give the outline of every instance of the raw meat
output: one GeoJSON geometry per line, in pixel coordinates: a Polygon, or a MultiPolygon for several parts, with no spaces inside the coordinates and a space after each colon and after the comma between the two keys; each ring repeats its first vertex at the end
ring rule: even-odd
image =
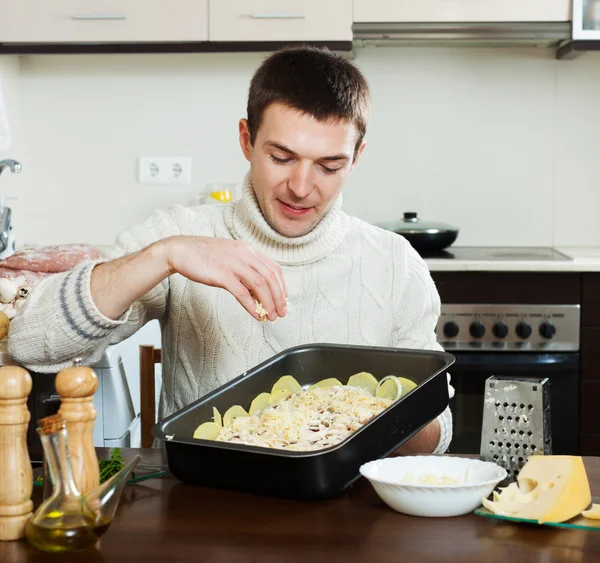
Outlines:
{"type": "Polygon", "coordinates": [[[62,272],[70,270],[83,260],[96,259],[101,257],[101,250],[87,244],[75,243],[37,248],[23,249],[13,254],[0,262],[0,267],[10,269],[42,273],[53,273],[62,272]]]}

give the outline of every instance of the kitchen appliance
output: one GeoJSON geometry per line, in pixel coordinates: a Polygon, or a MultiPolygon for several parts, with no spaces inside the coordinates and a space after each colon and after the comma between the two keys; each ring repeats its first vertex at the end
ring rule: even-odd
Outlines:
{"type": "MultiPolygon", "coordinates": [[[[12,212],[11,208],[5,205],[5,198],[0,195],[0,260],[12,255],[15,251],[15,239],[12,221],[12,212]]],[[[0,160],[0,174],[7,168],[13,173],[20,173],[22,169],[22,165],[18,162],[12,159],[0,160]]]]}
{"type": "Polygon", "coordinates": [[[551,261],[571,261],[571,258],[556,250],[550,247],[463,247],[453,246],[452,248],[439,251],[423,251],[418,253],[425,259],[456,260],[493,261],[542,261],[546,262],[551,261]]]}
{"type": "MultiPolygon", "coordinates": [[[[451,352],[457,360],[450,371],[456,396],[450,401],[454,422],[453,440],[448,451],[459,454],[480,453],[484,405],[486,397],[486,382],[492,375],[534,383],[547,380],[551,418],[552,449],[555,454],[578,454],[580,305],[476,304],[447,303],[442,305],[440,318],[436,330],[438,340],[445,350],[451,352]]],[[[501,401],[510,405],[517,401],[501,401]]]]}
{"type": "Polygon", "coordinates": [[[525,464],[529,455],[538,454],[551,455],[552,449],[550,395],[550,381],[546,378],[515,379],[511,377],[493,376],[486,380],[484,400],[480,455],[482,460],[493,462],[507,470],[507,481],[515,480],[519,472],[525,464]]]}
{"type": "Polygon", "coordinates": [[[14,231],[12,219],[12,208],[5,206],[5,199],[17,199],[15,198],[5,198],[0,195],[0,261],[14,254],[16,247],[15,233],[14,231]]]}
{"type": "Polygon", "coordinates": [[[454,361],[452,355],[444,352],[358,346],[313,344],[291,348],[280,353],[163,420],[153,427],[153,436],[165,441],[170,472],[185,483],[302,500],[323,499],[339,495],[359,477],[359,467],[368,461],[388,455],[446,409],[449,400],[446,370],[454,361]],[[408,377],[417,383],[417,387],[335,446],[320,450],[304,452],[252,446],[192,438],[194,431],[201,423],[213,420],[213,406],[223,413],[235,404],[247,407],[258,394],[269,390],[282,375],[292,375],[305,388],[323,379],[334,377],[345,383],[352,374],[366,370],[379,380],[390,374],[408,377]]]}
{"type": "Polygon", "coordinates": [[[459,228],[440,222],[424,221],[419,218],[417,212],[405,212],[402,219],[397,222],[392,222],[381,224],[382,228],[389,230],[401,235],[408,240],[411,245],[419,252],[440,252],[454,243],[458,236],[459,228]]]}
{"type": "MultiPolygon", "coordinates": [[[[133,335],[120,343],[108,346],[99,360],[91,366],[98,377],[98,387],[94,395],[94,402],[97,412],[93,434],[94,446],[99,447],[141,447],[139,364],[139,345],[150,344],[160,348],[161,338],[159,322],[153,319],[133,335]]],[[[28,447],[33,461],[41,460],[42,448],[34,426],[38,420],[57,412],[60,406],[60,397],[56,394],[54,386],[55,374],[49,374],[32,372],[33,387],[29,396],[28,405],[31,415],[28,431],[28,447]]],[[[161,366],[157,364],[155,372],[155,387],[158,396],[161,386],[161,366]]]]}

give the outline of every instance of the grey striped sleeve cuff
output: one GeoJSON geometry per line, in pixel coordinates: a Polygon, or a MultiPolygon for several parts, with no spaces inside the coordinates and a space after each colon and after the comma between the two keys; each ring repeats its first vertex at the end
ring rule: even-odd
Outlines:
{"type": "Polygon", "coordinates": [[[96,265],[106,261],[101,259],[80,264],[65,277],[61,284],[59,292],[60,308],[66,324],[76,335],[78,339],[92,342],[105,338],[117,327],[126,323],[131,312],[131,307],[117,320],[111,320],[99,311],[91,295],[90,281],[92,271],[96,265]]]}

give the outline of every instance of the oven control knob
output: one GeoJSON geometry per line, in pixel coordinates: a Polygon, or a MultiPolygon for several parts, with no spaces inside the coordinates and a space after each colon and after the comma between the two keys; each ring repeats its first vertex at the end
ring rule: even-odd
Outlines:
{"type": "Polygon", "coordinates": [[[541,324],[539,328],[539,332],[542,337],[546,339],[550,339],[554,337],[556,330],[555,326],[548,322],[545,322],[541,324]]]}
{"type": "Polygon", "coordinates": [[[532,329],[530,325],[525,322],[519,322],[516,327],[516,333],[519,338],[524,339],[528,338],[532,333],[532,329]]]}
{"type": "Polygon", "coordinates": [[[498,338],[505,338],[508,334],[509,330],[507,325],[505,323],[501,322],[496,322],[493,326],[493,334],[498,338]]]}
{"type": "Polygon", "coordinates": [[[484,336],[485,332],[485,326],[480,322],[473,322],[470,326],[470,327],[469,331],[472,337],[477,338],[481,338],[484,336]]]}
{"type": "Polygon", "coordinates": [[[459,327],[457,323],[455,322],[451,321],[446,323],[445,322],[443,329],[444,334],[446,337],[453,338],[457,336],[459,332],[459,327]]]}

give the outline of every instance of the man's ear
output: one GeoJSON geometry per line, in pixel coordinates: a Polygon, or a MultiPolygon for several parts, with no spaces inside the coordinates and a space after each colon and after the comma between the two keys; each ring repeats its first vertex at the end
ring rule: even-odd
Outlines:
{"type": "Polygon", "coordinates": [[[366,141],[363,141],[360,146],[356,152],[354,160],[352,163],[352,170],[354,167],[357,163],[366,145],[366,141]]]}
{"type": "Polygon", "coordinates": [[[245,157],[249,162],[251,159],[252,147],[250,134],[249,127],[247,119],[244,118],[240,119],[238,128],[239,130],[239,138],[240,146],[245,157]]]}

